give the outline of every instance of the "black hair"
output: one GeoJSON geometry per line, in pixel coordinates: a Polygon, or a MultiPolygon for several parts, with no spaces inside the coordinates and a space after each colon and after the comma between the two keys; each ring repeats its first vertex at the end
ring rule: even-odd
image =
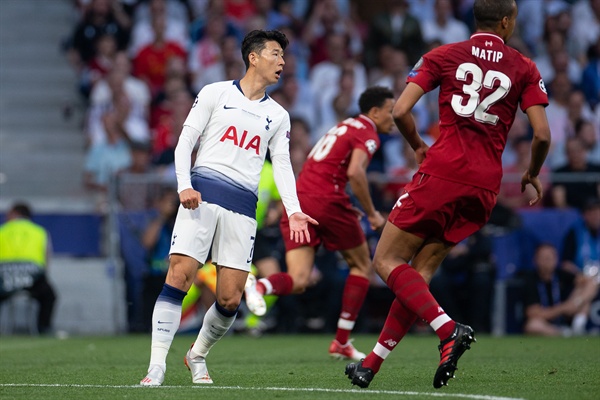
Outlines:
{"type": "Polygon", "coordinates": [[[266,42],[271,41],[276,41],[284,51],[289,43],[289,42],[286,36],[282,32],[274,30],[264,31],[266,30],[253,30],[244,37],[241,48],[243,60],[247,71],[249,67],[249,60],[248,55],[252,52],[260,53],[265,47],[266,42]]]}
{"type": "Polygon", "coordinates": [[[32,215],[31,211],[28,205],[23,202],[18,202],[13,205],[11,209],[11,212],[25,218],[30,219],[31,219],[32,215]]]}
{"type": "Polygon", "coordinates": [[[473,7],[473,12],[475,20],[475,24],[477,28],[495,28],[500,21],[505,17],[511,17],[513,13],[515,2],[515,0],[475,0],[473,7]]]}
{"type": "Polygon", "coordinates": [[[386,87],[378,86],[374,86],[366,89],[361,95],[358,102],[359,104],[360,112],[364,114],[368,112],[374,107],[382,107],[387,99],[393,99],[394,95],[392,91],[386,87]]]}

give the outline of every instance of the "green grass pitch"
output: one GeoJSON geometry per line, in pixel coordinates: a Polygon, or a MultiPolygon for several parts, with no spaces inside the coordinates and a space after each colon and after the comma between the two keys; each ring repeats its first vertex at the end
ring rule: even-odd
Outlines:
{"type": "MultiPolygon", "coordinates": [[[[259,338],[236,335],[227,336],[214,347],[207,361],[214,385],[192,385],[189,373],[183,363],[183,356],[194,339],[194,335],[177,335],[169,354],[166,378],[163,387],[151,388],[137,386],[144,376],[149,358],[150,335],[133,335],[110,337],[76,337],[63,339],[36,337],[0,337],[0,399],[48,400],[53,399],[126,399],[130,400],[179,399],[429,399],[435,398],[497,400],[526,399],[600,399],[600,337],[562,338],[533,338],[517,336],[501,338],[482,336],[462,358],[456,376],[447,387],[437,390],[432,388],[432,378],[438,362],[437,339],[434,335],[408,336],[390,355],[368,389],[353,388],[344,373],[346,362],[330,359],[326,351],[333,336],[327,335],[269,335],[259,338]]],[[[370,350],[376,342],[376,335],[356,335],[354,345],[364,351],[370,350]]]]}

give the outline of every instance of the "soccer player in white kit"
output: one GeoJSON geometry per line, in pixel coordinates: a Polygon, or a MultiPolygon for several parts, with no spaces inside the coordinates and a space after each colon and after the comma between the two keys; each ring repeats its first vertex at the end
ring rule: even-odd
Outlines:
{"type": "Polygon", "coordinates": [[[184,360],[191,372],[193,383],[212,384],[205,361],[208,352],[233,324],[248,279],[256,230],[255,215],[260,174],[268,149],[272,160],[275,181],[290,221],[290,237],[299,242],[309,238],[308,223],[317,224],[315,220],[302,212],[297,198],[295,179],[289,158],[289,142],[290,122],[288,113],[266,94],[266,87],[277,82],[285,64],[283,56],[288,41],[284,34],[277,31],[255,30],[247,34],[242,43],[242,53],[246,68],[245,76],[239,81],[219,82],[205,86],[199,93],[185,122],[175,152],[175,163],[180,204],[173,232],[170,253],[170,263],[164,287],[156,302],[152,318],[152,337],[150,362],[147,375],[139,384],[147,386],[158,386],[164,382],[167,355],[180,322],[182,301],[193,282],[197,270],[206,260],[210,250],[212,259],[217,266],[216,301],[206,313],[197,339],[187,353],[184,360]],[[191,157],[193,149],[199,139],[199,147],[193,168],[191,157]]]}

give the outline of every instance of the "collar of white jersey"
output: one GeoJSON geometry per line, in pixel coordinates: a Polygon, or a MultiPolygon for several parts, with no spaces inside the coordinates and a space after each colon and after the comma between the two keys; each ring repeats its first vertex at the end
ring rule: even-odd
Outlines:
{"type": "MultiPolygon", "coordinates": [[[[233,80],[233,85],[235,85],[242,94],[242,95],[246,96],[245,95],[241,87],[239,80],[233,80]]],[[[265,91],[265,94],[263,98],[259,101],[262,102],[268,100],[269,98],[268,94],[265,91]]]]}
{"type": "Polygon", "coordinates": [[[377,132],[377,128],[375,123],[367,116],[364,114],[359,114],[358,118],[365,120],[370,123],[373,128],[373,130],[377,132]]]}
{"type": "Polygon", "coordinates": [[[473,39],[477,38],[486,39],[494,39],[499,42],[504,44],[505,43],[503,39],[498,35],[494,33],[488,32],[478,32],[473,34],[470,38],[473,39]]]}

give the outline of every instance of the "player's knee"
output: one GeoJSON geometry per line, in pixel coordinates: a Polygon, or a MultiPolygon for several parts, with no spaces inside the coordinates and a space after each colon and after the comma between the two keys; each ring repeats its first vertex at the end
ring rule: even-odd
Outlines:
{"type": "Polygon", "coordinates": [[[218,301],[219,305],[228,311],[233,312],[239,307],[241,298],[232,296],[231,297],[227,296],[222,296],[218,301]]]}

